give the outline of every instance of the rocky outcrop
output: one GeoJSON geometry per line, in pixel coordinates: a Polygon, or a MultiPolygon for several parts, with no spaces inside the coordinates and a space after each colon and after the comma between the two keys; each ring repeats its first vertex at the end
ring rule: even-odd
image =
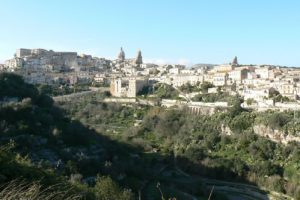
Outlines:
{"type": "Polygon", "coordinates": [[[221,133],[224,135],[232,135],[233,132],[231,130],[227,125],[223,124],[221,124],[221,133]]]}
{"type": "Polygon", "coordinates": [[[255,133],[261,136],[266,137],[275,142],[280,143],[286,144],[290,142],[297,141],[295,142],[300,142],[300,137],[298,136],[294,136],[290,134],[284,132],[280,130],[274,129],[271,128],[262,124],[258,124],[260,125],[254,125],[253,128],[254,133],[255,133]]]}
{"type": "MultiPolygon", "coordinates": [[[[285,133],[284,131],[276,129],[273,129],[265,125],[261,124],[257,125],[254,125],[253,128],[253,132],[258,135],[269,139],[277,143],[287,144],[290,142],[299,142],[300,144],[300,133],[299,136],[295,136],[291,134],[285,133]]],[[[221,134],[224,135],[232,135],[233,133],[233,132],[227,125],[223,124],[221,124],[221,134]]]]}

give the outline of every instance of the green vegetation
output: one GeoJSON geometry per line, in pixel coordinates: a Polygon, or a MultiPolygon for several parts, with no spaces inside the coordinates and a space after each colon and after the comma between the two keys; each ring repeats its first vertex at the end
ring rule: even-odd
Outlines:
{"type": "Polygon", "coordinates": [[[125,146],[123,147],[114,143],[106,138],[101,137],[92,130],[85,127],[77,121],[68,119],[65,115],[64,111],[54,105],[52,99],[40,92],[31,85],[25,84],[20,77],[12,74],[1,74],[0,78],[1,96],[7,100],[0,106],[0,140],[1,144],[0,155],[0,183],[5,185],[13,191],[19,191],[16,194],[8,193],[3,188],[1,195],[9,196],[13,199],[25,194],[31,199],[42,199],[46,195],[53,195],[53,199],[61,199],[62,195],[66,195],[73,199],[103,199],[103,195],[112,192],[119,196],[122,199],[133,199],[133,192],[119,188],[118,184],[109,178],[93,179],[96,184],[86,185],[82,179],[100,174],[109,174],[105,165],[100,166],[102,161],[104,163],[118,151],[121,160],[123,152],[134,151],[125,146]],[[101,153],[100,159],[90,158],[95,154],[91,149],[96,148],[106,150],[101,153]],[[6,86],[10,83],[14,83],[14,79],[19,84],[10,84],[10,88],[6,86]],[[99,189],[99,184],[109,186],[99,189]],[[18,97],[18,102],[10,100],[15,98],[18,97]],[[83,150],[88,155],[81,154],[83,150]],[[22,177],[22,182],[17,181],[22,177]],[[12,181],[14,184],[8,184],[12,181]]]}
{"type": "Polygon", "coordinates": [[[201,91],[202,87],[201,88],[199,87],[200,83],[199,83],[195,85],[194,86],[189,83],[187,83],[179,87],[179,90],[183,92],[184,93],[188,93],[197,92],[201,91]]]}
{"type": "Polygon", "coordinates": [[[206,94],[207,93],[209,88],[213,88],[214,86],[213,84],[208,82],[204,82],[202,83],[198,82],[197,84],[193,85],[192,85],[189,83],[187,83],[179,87],[180,88],[178,89],[184,93],[201,92],[202,94],[206,94]]]}
{"type": "Polygon", "coordinates": [[[40,93],[51,96],[56,96],[65,95],[77,92],[88,91],[89,89],[89,84],[76,84],[72,86],[68,85],[41,85],[37,86],[40,93]]]}
{"type": "Polygon", "coordinates": [[[94,190],[95,190],[96,197],[97,199],[114,200],[118,199],[127,200],[133,200],[134,198],[134,197],[133,193],[129,190],[123,190],[109,177],[97,177],[95,186],[94,190]]]}
{"type": "Polygon", "coordinates": [[[249,105],[251,105],[257,102],[252,98],[250,98],[246,100],[246,104],[249,105]]]}
{"type": "MultiPolygon", "coordinates": [[[[253,134],[253,126],[262,124],[275,129],[283,130],[288,134],[296,134],[300,129],[300,125],[297,120],[298,113],[285,112],[281,113],[273,112],[257,113],[244,110],[240,107],[241,100],[235,96],[231,101],[232,108],[225,112],[221,112],[211,115],[191,115],[186,108],[180,109],[166,109],[159,107],[153,107],[133,105],[124,105],[101,102],[106,95],[102,93],[88,95],[65,102],[56,103],[44,93],[29,84],[25,84],[19,76],[8,74],[0,74],[1,97],[0,118],[0,184],[7,185],[22,176],[21,184],[14,184],[14,189],[26,194],[27,190],[18,190],[19,185],[28,184],[28,188],[43,188],[33,193],[42,196],[44,190],[57,184],[63,185],[62,190],[69,191],[68,195],[84,199],[136,199],[140,193],[143,199],[162,199],[157,186],[158,181],[165,198],[174,197],[181,199],[207,199],[212,185],[221,184],[215,181],[210,183],[215,179],[255,185],[292,196],[296,199],[300,199],[300,145],[295,142],[285,145],[275,143],[265,138],[253,134]],[[233,132],[230,136],[222,133],[223,127],[228,127],[233,132]]],[[[162,98],[176,97],[177,91],[161,84],[155,92],[162,98]]],[[[213,195],[213,199],[227,199],[224,195],[216,190],[213,195]]],[[[59,194],[59,188],[55,189],[54,194],[59,194]]]]}
{"type": "Polygon", "coordinates": [[[144,98],[148,98],[152,100],[158,101],[161,99],[180,99],[179,95],[179,91],[178,91],[173,87],[171,85],[165,84],[159,84],[161,83],[151,86],[147,86],[142,89],[143,90],[138,93],[139,96],[144,98]]]}
{"type": "MultiPolygon", "coordinates": [[[[290,194],[291,195],[297,195],[292,188],[299,184],[295,178],[291,179],[291,174],[299,177],[298,169],[291,166],[299,166],[297,159],[299,151],[299,145],[295,143],[285,147],[258,136],[253,133],[252,127],[257,124],[264,124],[272,127],[272,123],[283,127],[287,126],[293,122],[292,113],[269,113],[269,112],[257,114],[253,112],[243,110],[240,106],[241,100],[235,97],[232,101],[233,106],[228,112],[215,114],[212,116],[192,116],[183,110],[168,110],[158,107],[125,107],[114,104],[108,105],[109,109],[100,109],[99,105],[104,106],[98,103],[91,107],[88,113],[101,113],[106,115],[99,118],[106,120],[96,124],[92,122],[93,118],[82,115],[79,117],[83,123],[86,118],[88,124],[114,139],[136,146],[146,152],[159,150],[161,155],[177,155],[177,165],[189,173],[218,179],[243,182],[250,182],[269,189],[290,194]],[[231,136],[225,136],[220,134],[222,128],[222,124],[229,127],[235,133],[231,136]],[[138,126],[133,127],[134,121],[142,121],[138,126]],[[291,148],[292,149],[287,151],[292,152],[288,157],[285,152],[291,148]],[[111,111],[118,114],[112,114],[108,111],[111,111]],[[100,110],[96,110],[97,105],[100,110]],[[263,118],[266,122],[261,122],[263,118]],[[114,121],[106,121],[108,119],[114,121]],[[114,127],[110,126],[112,123],[114,127]]],[[[76,116],[86,109],[82,107],[72,111],[76,116]]],[[[70,110],[73,106],[69,104],[62,105],[66,110],[70,110]]]]}
{"type": "Polygon", "coordinates": [[[282,96],[277,90],[273,89],[274,90],[271,90],[269,94],[269,98],[274,100],[274,102],[289,102],[294,101],[289,98],[285,96],[282,96]]]}
{"type": "Polygon", "coordinates": [[[214,85],[208,82],[203,82],[200,87],[201,87],[202,94],[203,93],[207,93],[209,88],[215,87],[214,86],[214,85]]]}
{"type": "Polygon", "coordinates": [[[8,97],[15,97],[19,99],[24,99],[22,98],[28,97],[33,99],[37,96],[38,92],[32,85],[25,85],[23,79],[19,76],[13,75],[15,74],[5,73],[0,73],[0,82],[1,80],[0,89],[0,100],[3,100],[3,98],[8,97]]]}
{"type": "Polygon", "coordinates": [[[191,100],[195,101],[210,102],[228,102],[230,106],[231,105],[233,104],[237,97],[236,96],[232,96],[230,95],[226,92],[221,92],[221,91],[217,93],[207,94],[199,94],[192,98],[194,99],[191,100]]]}

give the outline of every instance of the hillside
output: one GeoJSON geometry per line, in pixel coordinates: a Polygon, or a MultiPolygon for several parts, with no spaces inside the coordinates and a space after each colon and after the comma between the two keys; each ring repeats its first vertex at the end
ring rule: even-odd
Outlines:
{"type": "MultiPolygon", "coordinates": [[[[0,142],[1,146],[0,157],[1,166],[0,171],[0,181],[4,188],[0,196],[7,198],[13,193],[5,193],[5,191],[19,191],[19,196],[29,193],[30,198],[34,195],[38,195],[41,200],[43,196],[54,195],[50,199],[62,199],[62,195],[74,199],[134,199],[143,187],[156,178],[168,164],[169,157],[145,153],[140,147],[123,142],[113,140],[81,122],[74,117],[68,116],[65,110],[54,104],[53,100],[33,86],[25,83],[18,75],[3,73],[0,76],[1,101],[0,114],[1,125],[0,130],[0,142]],[[33,188],[37,189],[32,193],[33,188]]],[[[150,197],[159,198],[160,194],[158,189],[154,187],[150,191],[150,197]]],[[[114,105],[104,105],[112,113],[114,105]]],[[[201,189],[205,194],[210,190],[201,189]]],[[[142,196],[148,196],[143,190],[142,196]]],[[[169,192],[176,195],[177,191],[169,192]]],[[[84,105],[88,102],[82,101],[84,105]]]]}

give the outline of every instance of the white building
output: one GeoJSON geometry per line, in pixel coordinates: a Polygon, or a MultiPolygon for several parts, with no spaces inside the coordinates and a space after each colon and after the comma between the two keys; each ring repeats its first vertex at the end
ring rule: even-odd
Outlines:
{"type": "Polygon", "coordinates": [[[214,67],[214,71],[217,73],[220,73],[229,72],[233,70],[234,70],[234,66],[230,64],[222,64],[224,65],[219,65],[214,67]]]}
{"type": "Polygon", "coordinates": [[[259,101],[263,101],[263,100],[268,98],[269,96],[269,94],[271,90],[271,88],[259,88],[261,89],[255,88],[247,88],[243,90],[241,94],[244,98],[245,100],[249,99],[253,99],[259,102],[259,101]]]}
{"type": "Polygon", "coordinates": [[[268,79],[272,77],[273,78],[275,77],[273,76],[272,75],[272,69],[271,71],[269,67],[259,67],[261,68],[257,68],[256,67],[255,72],[258,78],[264,79],[268,79]]]}
{"type": "Polygon", "coordinates": [[[295,97],[296,93],[295,89],[294,84],[289,83],[285,83],[285,84],[280,85],[278,89],[279,93],[283,96],[285,96],[293,99],[295,97]]]}
{"type": "Polygon", "coordinates": [[[176,75],[180,74],[180,69],[178,68],[173,68],[169,69],[169,74],[175,74],[176,75]]]}
{"type": "Polygon", "coordinates": [[[242,84],[242,81],[247,78],[247,70],[245,69],[241,69],[235,68],[237,69],[228,72],[228,78],[229,80],[238,84],[242,84]]]}
{"type": "Polygon", "coordinates": [[[184,69],[180,71],[180,74],[187,74],[192,75],[196,73],[196,71],[194,70],[188,69],[184,69]]]}
{"type": "Polygon", "coordinates": [[[204,77],[200,75],[185,75],[181,74],[176,76],[174,75],[175,76],[170,76],[170,83],[175,86],[178,87],[182,86],[183,85],[188,83],[192,85],[197,85],[198,83],[202,83],[204,77]]]}
{"type": "Polygon", "coordinates": [[[228,75],[228,74],[224,72],[222,73],[215,73],[213,77],[213,85],[218,86],[223,86],[227,85],[228,75]]]}

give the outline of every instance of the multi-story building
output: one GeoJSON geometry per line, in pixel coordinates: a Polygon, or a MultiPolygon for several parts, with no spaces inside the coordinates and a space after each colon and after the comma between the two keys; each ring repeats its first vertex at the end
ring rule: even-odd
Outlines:
{"type": "Polygon", "coordinates": [[[24,49],[20,48],[22,49],[17,49],[16,52],[15,56],[19,58],[27,56],[30,56],[32,52],[32,50],[30,49],[24,49]]]}
{"type": "Polygon", "coordinates": [[[259,101],[263,101],[263,100],[268,98],[271,90],[273,90],[270,88],[247,88],[242,91],[241,96],[243,96],[245,100],[250,99],[252,99],[259,102],[259,101]]]}
{"type": "Polygon", "coordinates": [[[77,53],[75,52],[55,52],[51,50],[49,51],[42,49],[18,49],[15,54],[15,58],[12,59],[7,61],[6,64],[9,68],[25,68],[28,70],[32,71],[43,70],[47,65],[47,67],[52,66],[52,69],[61,71],[62,70],[68,70],[72,67],[77,65],[78,64],[77,57],[77,53]]]}
{"type": "Polygon", "coordinates": [[[296,93],[295,90],[294,84],[290,83],[287,83],[280,85],[278,89],[279,93],[283,96],[285,96],[291,98],[295,98],[296,93]]]}
{"type": "Polygon", "coordinates": [[[19,68],[23,66],[23,64],[24,60],[20,58],[16,57],[5,61],[5,64],[4,64],[9,70],[13,71],[17,68],[19,68]]]}
{"type": "Polygon", "coordinates": [[[221,73],[215,73],[213,77],[213,85],[218,86],[223,86],[227,85],[228,76],[229,75],[225,72],[221,73]]]}
{"type": "Polygon", "coordinates": [[[173,74],[177,75],[180,74],[181,69],[177,68],[170,68],[168,72],[170,73],[168,74],[173,74]]]}
{"type": "Polygon", "coordinates": [[[96,83],[100,83],[104,84],[108,83],[108,79],[106,74],[101,74],[97,73],[94,77],[94,79],[93,79],[96,83]]]}
{"type": "Polygon", "coordinates": [[[243,68],[241,69],[237,68],[229,72],[228,73],[228,78],[229,80],[238,84],[242,84],[242,81],[247,78],[247,70],[243,68]]]}
{"type": "Polygon", "coordinates": [[[265,79],[269,79],[271,76],[271,71],[269,67],[259,67],[261,68],[257,68],[256,67],[255,72],[258,78],[265,79]]]}
{"type": "Polygon", "coordinates": [[[226,64],[222,65],[216,66],[215,65],[214,70],[217,74],[218,73],[226,73],[231,71],[234,70],[234,66],[230,64],[226,64]]]}
{"type": "Polygon", "coordinates": [[[198,83],[202,83],[204,79],[204,77],[200,75],[193,75],[183,74],[179,74],[181,75],[176,75],[170,76],[170,84],[172,84],[174,86],[179,87],[183,85],[188,83],[192,85],[197,85],[198,83]]]}
{"type": "Polygon", "coordinates": [[[132,77],[130,78],[118,78],[114,79],[111,81],[110,90],[112,96],[119,97],[136,97],[138,93],[138,92],[142,91],[142,89],[148,85],[148,78],[140,77],[132,77]]]}

